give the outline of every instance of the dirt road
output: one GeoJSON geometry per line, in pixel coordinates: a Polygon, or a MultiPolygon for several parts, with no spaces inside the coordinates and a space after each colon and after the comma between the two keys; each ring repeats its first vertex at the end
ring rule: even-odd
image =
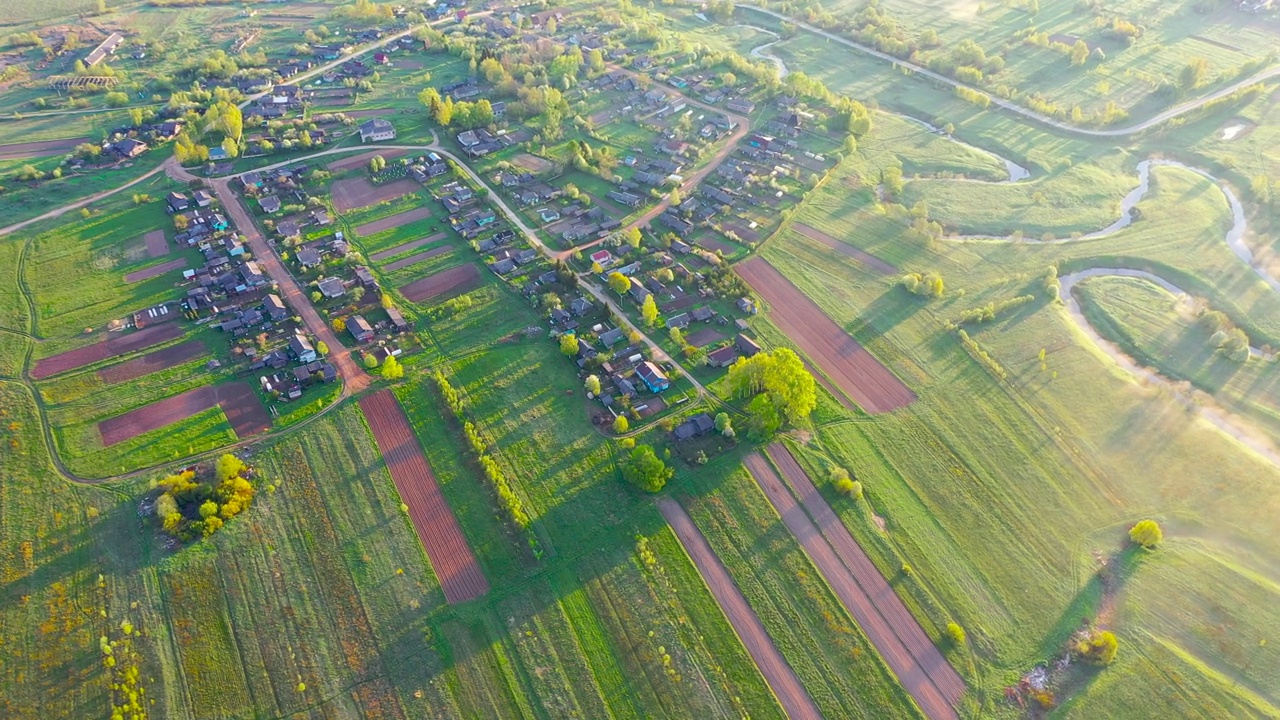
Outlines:
{"type": "Polygon", "coordinates": [[[965,691],[964,682],[930,641],[882,576],[837,518],[784,446],[776,443],[767,449],[804,502],[803,509],[763,456],[755,452],[744,463],[788,528],[797,539],[824,578],[908,692],[927,716],[935,720],[952,720],[959,717],[954,707],[965,691]]]}
{"type": "Polygon", "coordinates": [[[792,669],[787,663],[723,565],[699,530],[680,504],[670,498],[660,498],[657,502],[660,511],[693,561],[702,577],[787,715],[792,719],[821,718],[820,712],[792,669]]]}
{"type": "MultiPolygon", "coordinates": [[[[702,102],[677,92],[674,92],[690,106],[718,114],[722,114],[737,123],[737,129],[728,136],[720,150],[702,168],[686,178],[679,187],[683,196],[689,197],[699,184],[725,160],[734,150],[741,139],[751,130],[748,118],[702,102]]],[[[667,194],[660,202],[623,228],[622,231],[646,226],[670,206],[670,198],[667,194]]],[[[606,238],[601,238],[567,250],[558,251],[552,254],[553,259],[565,261],[576,252],[599,245],[606,238]]],[[[611,65],[612,70],[619,70],[633,77],[641,77],[640,73],[611,65]]],[[[662,88],[670,93],[671,88],[662,88]]]]}
{"type": "MultiPolygon", "coordinates": [[[[276,283],[283,298],[302,319],[308,331],[332,350],[329,358],[344,381],[344,395],[356,394],[366,388],[371,380],[349,352],[345,350],[330,327],[317,312],[300,284],[288,270],[257,227],[238,194],[231,189],[229,178],[220,178],[207,181],[230,216],[236,228],[245,238],[256,260],[268,276],[276,283]]],[[[181,180],[188,180],[193,177],[176,165],[181,180]]]]}

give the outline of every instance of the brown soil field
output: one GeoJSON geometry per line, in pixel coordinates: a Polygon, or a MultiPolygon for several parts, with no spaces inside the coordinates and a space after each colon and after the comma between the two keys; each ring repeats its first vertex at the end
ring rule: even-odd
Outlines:
{"type": "Polygon", "coordinates": [[[384,390],[360,398],[359,403],[403,502],[408,505],[410,518],[426,552],[448,602],[457,603],[475,599],[485,594],[490,587],[441,491],[404,412],[392,391],[384,390]]]}
{"type": "Polygon", "coordinates": [[[700,348],[720,341],[725,339],[725,336],[720,333],[715,329],[710,327],[705,327],[685,336],[685,341],[692,346],[700,348]]]}
{"type": "Polygon", "coordinates": [[[115,365],[98,370],[98,375],[105,383],[114,384],[137,378],[164,369],[182,364],[201,356],[206,352],[205,345],[199,341],[188,341],[115,365]]]}
{"type": "Polygon", "coordinates": [[[546,172],[554,168],[554,164],[550,161],[540,157],[527,153],[522,153],[515,156],[511,159],[512,164],[536,175],[546,172]]]}
{"type": "Polygon", "coordinates": [[[747,223],[730,223],[723,226],[728,230],[734,232],[743,242],[754,243],[760,240],[760,233],[748,227],[747,223]]]}
{"type": "Polygon", "coordinates": [[[769,316],[823,372],[845,393],[869,413],[887,412],[911,404],[917,397],[895,375],[833,321],[814,303],[763,258],[756,257],[735,266],[738,272],[770,305],[769,316]]]}
{"type": "Polygon", "coordinates": [[[472,262],[439,272],[403,286],[398,289],[406,298],[413,302],[421,302],[443,296],[456,296],[472,290],[481,284],[479,269],[472,262]]]}
{"type": "Polygon", "coordinates": [[[713,252],[720,252],[726,256],[730,256],[737,252],[738,248],[732,244],[715,237],[707,236],[697,240],[696,244],[713,252]]]}
{"type": "Polygon", "coordinates": [[[144,240],[148,254],[153,258],[169,254],[169,248],[164,230],[156,230],[150,232],[145,235],[144,240]]]}
{"type": "Polygon", "coordinates": [[[667,497],[657,500],[659,509],[694,563],[707,586],[789,718],[798,720],[804,718],[822,718],[818,708],[800,682],[794,671],[787,663],[710,545],[685,511],[675,500],[667,497]]]}
{"type": "Polygon", "coordinates": [[[379,155],[388,160],[405,155],[408,151],[400,150],[385,150],[383,151],[371,151],[350,156],[330,163],[326,166],[329,171],[333,172],[337,172],[349,170],[367,166],[368,162],[374,157],[379,155]]]}
{"type": "Polygon", "coordinates": [[[127,283],[139,282],[157,277],[174,270],[186,267],[188,261],[180,258],[149,267],[126,274],[124,278],[127,283]]]}
{"type": "Polygon", "coordinates": [[[354,178],[335,182],[330,189],[335,209],[340,212],[362,208],[381,202],[398,198],[416,191],[420,186],[412,179],[406,178],[379,185],[375,185],[365,178],[354,178]]]}
{"type": "Polygon", "coordinates": [[[775,442],[767,448],[768,455],[779,467],[803,505],[803,510],[766,460],[757,452],[745,460],[748,469],[821,574],[908,692],[928,717],[935,720],[959,718],[955,708],[966,690],[964,682],[943,656],[816,489],[807,475],[784,445],[775,442]]]}
{"type": "Polygon", "coordinates": [[[98,362],[102,360],[136,351],[180,337],[183,333],[182,327],[175,323],[162,323],[134,332],[112,336],[105,336],[92,344],[56,355],[38,360],[31,373],[32,379],[40,379],[98,362]]]}
{"type": "Polygon", "coordinates": [[[412,255],[387,264],[382,268],[386,272],[390,272],[410,266],[439,255],[449,252],[453,250],[453,246],[447,244],[435,247],[426,251],[412,255]]]}
{"type": "Polygon", "coordinates": [[[148,432],[162,428],[215,406],[220,405],[237,436],[242,439],[265,431],[271,427],[271,419],[266,410],[249,385],[243,381],[213,386],[207,386],[188,391],[98,423],[98,427],[104,446],[110,446],[148,432]]]}
{"type": "Polygon", "coordinates": [[[0,160],[9,160],[35,158],[60,154],[70,150],[79,144],[93,142],[91,138],[73,138],[54,140],[0,145],[0,160]]]}
{"type": "Polygon", "coordinates": [[[814,228],[801,223],[795,223],[792,228],[797,232],[841,254],[851,258],[870,269],[885,275],[890,275],[896,273],[897,269],[888,263],[870,254],[856,248],[814,228]]]}
{"type": "Polygon", "coordinates": [[[371,254],[370,259],[374,261],[380,261],[429,244],[433,243],[446,237],[446,232],[440,232],[428,237],[406,243],[381,251],[371,254]]]}
{"type": "Polygon", "coordinates": [[[391,229],[419,220],[431,217],[433,213],[429,207],[424,206],[389,216],[357,227],[355,231],[358,235],[367,236],[386,230],[391,229]]]}
{"type": "Polygon", "coordinates": [[[418,60],[403,58],[398,58],[393,61],[394,68],[405,70],[420,70],[426,66],[422,61],[418,60]]]}

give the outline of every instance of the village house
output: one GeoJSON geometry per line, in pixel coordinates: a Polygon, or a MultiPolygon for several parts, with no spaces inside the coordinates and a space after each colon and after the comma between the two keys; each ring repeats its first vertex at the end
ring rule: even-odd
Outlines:
{"type": "Polygon", "coordinates": [[[706,362],[708,366],[719,368],[727,367],[733,364],[739,357],[738,350],[732,345],[728,345],[709,353],[706,357],[706,362]]]}
{"type": "Polygon", "coordinates": [[[343,296],[346,291],[345,287],[340,279],[335,277],[330,277],[320,281],[317,286],[318,290],[324,298],[333,299],[343,296]]]}
{"type": "Polygon", "coordinates": [[[392,329],[396,332],[405,332],[411,329],[411,325],[397,308],[391,307],[386,310],[387,315],[392,329]]]}
{"type": "Polygon", "coordinates": [[[166,198],[167,210],[171,214],[187,210],[190,204],[186,196],[177,192],[170,192],[166,198]]]}
{"type": "Polygon", "coordinates": [[[280,321],[284,319],[288,316],[288,311],[286,306],[278,295],[272,293],[265,296],[263,302],[264,311],[269,318],[274,321],[280,321]]]}
{"type": "Polygon", "coordinates": [[[297,361],[301,363],[309,363],[317,360],[318,356],[310,341],[304,336],[300,334],[296,334],[289,340],[289,348],[290,352],[297,361]]]}
{"type": "Polygon", "coordinates": [[[674,436],[677,441],[681,441],[704,435],[710,432],[714,429],[714,422],[710,415],[706,413],[699,413],[690,417],[676,427],[673,432],[674,436]]]}
{"type": "Polygon", "coordinates": [[[360,343],[367,342],[373,339],[374,335],[373,327],[360,315],[353,315],[346,320],[346,328],[353,338],[360,343]]]}
{"type": "Polygon", "coordinates": [[[735,340],[735,345],[744,357],[752,357],[761,352],[761,348],[755,341],[743,334],[738,334],[735,340]]]}
{"type": "Polygon", "coordinates": [[[670,387],[670,381],[662,370],[650,361],[644,361],[637,366],[635,370],[636,375],[649,389],[652,393],[659,393],[666,390],[670,387]]]}
{"type": "Polygon", "coordinates": [[[380,142],[395,139],[396,133],[394,127],[389,121],[379,118],[373,118],[360,124],[359,129],[362,143],[373,142],[380,142]]]}

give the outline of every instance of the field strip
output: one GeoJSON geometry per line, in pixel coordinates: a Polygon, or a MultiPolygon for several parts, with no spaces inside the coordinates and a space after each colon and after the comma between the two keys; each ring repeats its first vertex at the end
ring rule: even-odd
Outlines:
{"type": "Polygon", "coordinates": [[[825,314],[822,310],[763,258],[757,256],[734,266],[741,277],[770,304],[769,316],[792,341],[821,368],[831,381],[867,412],[872,414],[891,411],[908,405],[916,399],[916,395],[884,365],[825,314]]]}
{"type": "Polygon", "coordinates": [[[392,272],[422,262],[426,260],[452,251],[453,247],[447,243],[416,254],[389,263],[383,267],[384,272],[392,272]]]}
{"type": "Polygon", "coordinates": [[[478,267],[473,263],[466,264],[445,270],[407,284],[398,288],[399,292],[412,302],[420,303],[443,295],[456,296],[479,287],[482,282],[478,267]]]}
{"type": "Polygon", "coordinates": [[[219,405],[239,440],[267,431],[273,423],[265,408],[247,382],[238,381],[216,385],[208,385],[184,392],[97,423],[103,446],[110,446],[148,432],[160,429],[219,405]]]}
{"type": "Polygon", "coordinates": [[[397,158],[407,154],[406,150],[393,149],[389,150],[377,150],[361,153],[344,159],[331,162],[325,167],[332,172],[337,172],[359,168],[365,166],[373,157],[381,155],[385,160],[397,158]]]}
{"type": "Polygon", "coordinates": [[[852,538],[784,447],[776,443],[769,447],[770,456],[779,463],[805,503],[803,509],[760,453],[754,453],[744,461],[747,468],[811,560],[903,686],[927,716],[934,720],[958,719],[955,705],[965,690],[964,682],[933,645],[879,572],[852,538]],[[805,512],[805,507],[816,517],[812,520],[805,512]]]}
{"type": "Polygon", "coordinates": [[[113,337],[108,335],[91,344],[38,360],[30,374],[33,379],[41,379],[54,375],[175,339],[183,335],[183,329],[177,323],[168,322],[113,337]]]}
{"type": "Polygon", "coordinates": [[[892,275],[898,271],[895,267],[871,254],[856,248],[830,235],[810,226],[798,222],[793,224],[793,229],[802,235],[819,243],[838,253],[851,258],[863,265],[884,275],[892,275]]]}
{"type": "Polygon", "coordinates": [[[133,379],[174,366],[180,365],[203,355],[206,350],[204,343],[198,340],[192,340],[149,353],[143,356],[101,369],[97,374],[106,384],[114,384],[133,379]]]}
{"type": "Polygon", "coordinates": [[[402,500],[409,508],[409,516],[438,578],[447,601],[452,604],[474,599],[488,592],[489,586],[459,526],[456,518],[445,500],[419,443],[398,400],[390,390],[383,390],[360,398],[359,403],[402,500]]]}
{"type": "Polygon", "coordinates": [[[693,561],[702,577],[789,718],[821,718],[820,712],[792,669],[787,663],[723,565],[685,510],[672,498],[660,498],[657,502],[660,511],[693,561]]]}
{"type": "Polygon", "coordinates": [[[386,217],[356,227],[356,233],[361,236],[366,236],[394,228],[419,220],[428,218],[432,216],[432,209],[426,206],[422,206],[386,217]]]}
{"type": "Polygon", "coordinates": [[[447,234],[442,231],[428,237],[408,242],[388,249],[373,253],[370,257],[370,260],[377,262],[384,260],[445,238],[447,234]]]}
{"type": "Polygon", "coordinates": [[[83,137],[81,138],[73,138],[0,145],[0,160],[11,160],[35,158],[59,154],[71,149],[80,144],[93,142],[92,138],[83,137]]]}

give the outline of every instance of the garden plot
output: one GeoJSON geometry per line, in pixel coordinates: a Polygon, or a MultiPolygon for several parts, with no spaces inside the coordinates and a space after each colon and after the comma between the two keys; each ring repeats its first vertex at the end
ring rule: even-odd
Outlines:
{"type": "Polygon", "coordinates": [[[399,292],[412,302],[421,302],[444,296],[456,296],[477,288],[482,283],[478,267],[470,262],[429,276],[400,287],[399,292]]]}
{"type": "Polygon", "coordinates": [[[206,386],[189,391],[100,422],[98,426],[104,447],[113,445],[154,430],[159,429],[220,405],[229,423],[240,439],[266,431],[271,425],[271,418],[251,387],[246,382],[234,382],[216,386],[206,386]]]}

